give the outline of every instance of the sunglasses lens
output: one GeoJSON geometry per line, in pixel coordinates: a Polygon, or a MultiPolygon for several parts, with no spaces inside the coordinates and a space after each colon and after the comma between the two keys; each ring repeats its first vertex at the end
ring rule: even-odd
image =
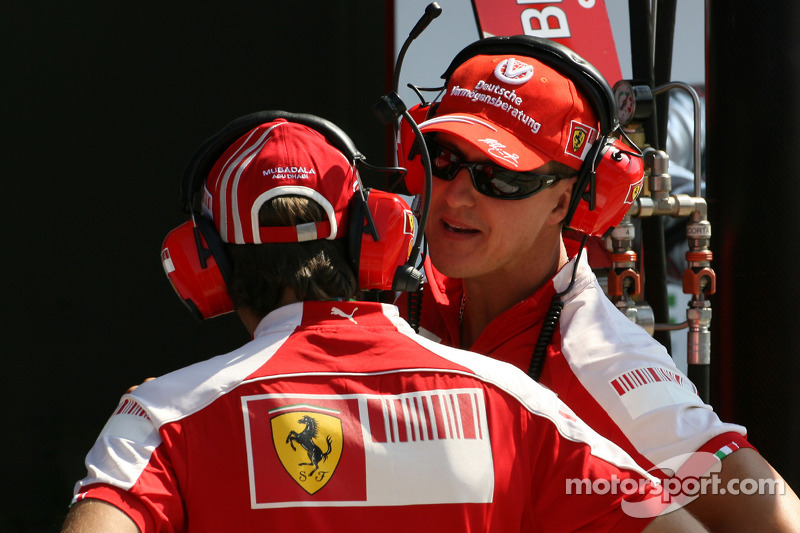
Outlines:
{"type": "Polygon", "coordinates": [[[478,191],[488,196],[503,199],[519,199],[528,197],[538,192],[553,182],[552,178],[533,174],[516,172],[493,166],[476,164],[471,169],[475,186],[478,191]]]}
{"type": "Polygon", "coordinates": [[[432,173],[434,177],[449,181],[453,180],[462,168],[467,168],[470,173],[474,187],[481,193],[492,198],[503,199],[521,199],[532,195],[547,187],[555,181],[555,177],[531,173],[511,171],[498,166],[484,163],[466,163],[457,155],[433,142],[429,142],[428,147],[432,164],[432,173]]]}
{"type": "Polygon", "coordinates": [[[431,159],[432,169],[433,176],[444,180],[450,181],[454,179],[461,167],[460,161],[453,153],[446,150],[433,143],[429,143],[428,148],[431,159]]]}

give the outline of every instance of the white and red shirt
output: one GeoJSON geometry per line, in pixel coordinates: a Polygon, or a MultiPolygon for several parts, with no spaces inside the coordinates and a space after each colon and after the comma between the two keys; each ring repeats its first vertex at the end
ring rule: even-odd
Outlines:
{"type": "Polygon", "coordinates": [[[584,490],[592,480],[629,480],[651,491],[653,481],[626,453],[581,422],[557,397],[508,364],[434,343],[414,333],[393,306],[366,302],[308,302],[282,307],[262,319],[252,341],[231,353],[204,361],[146,383],[123,397],[86,459],[88,475],[76,485],[74,502],[87,498],[106,500],[128,514],[143,532],[297,531],[482,531],[640,531],[651,521],[629,517],[622,507],[647,496],[584,490]]]}
{"type": "MultiPolygon", "coordinates": [[[[722,450],[752,447],[746,439],[746,430],[741,426],[721,422],[714,411],[700,399],[694,386],[676,366],[664,347],[617,309],[604,293],[583,254],[578,264],[574,285],[562,299],[564,306],[549,348],[539,382],[554,392],[594,429],[626,450],[638,463],[647,468],[669,464],[696,451],[715,453],[722,450]]],[[[574,257],[553,279],[530,296],[499,315],[484,329],[469,350],[512,364],[527,372],[547,312],[554,294],[567,290],[575,263],[574,257]]],[[[460,346],[460,312],[463,290],[461,280],[448,278],[434,269],[428,260],[426,264],[427,283],[424,288],[420,330],[424,336],[451,346],[460,346]]]]}

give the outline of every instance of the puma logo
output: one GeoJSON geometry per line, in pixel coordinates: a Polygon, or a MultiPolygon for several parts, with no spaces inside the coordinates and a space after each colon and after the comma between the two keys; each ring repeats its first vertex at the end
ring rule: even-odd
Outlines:
{"type": "Polygon", "coordinates": [[[352,313],[349,315],[345,313],[337,307],[333,307],[331,310],[331,314],[334,315],[339,316],[343,318],[346,318],[355,324],[357,324],[357,323],[353,318],[354,313],[356,312],[358,308],[357,307],[353,309],[352,313]]]}

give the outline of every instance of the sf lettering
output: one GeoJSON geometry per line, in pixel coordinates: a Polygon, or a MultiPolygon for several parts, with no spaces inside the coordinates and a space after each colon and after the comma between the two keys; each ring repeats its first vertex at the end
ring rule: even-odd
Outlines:
{"type": "Polygon", "coordinates": [[[325,478],[329,471],[323,471],[318,469],[309,473],[308,473],[303,470],[299,471],[298,477],[298,481],[303,482],[307,481],[309,478],[318,483],[322,482],[325,478]]]}

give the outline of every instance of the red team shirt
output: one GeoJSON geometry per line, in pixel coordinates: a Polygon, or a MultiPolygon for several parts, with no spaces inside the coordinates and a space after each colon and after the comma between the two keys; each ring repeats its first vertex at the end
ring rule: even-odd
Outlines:
{"type": "MultiPolygon", "coordinates": [[[[621,446],[640,464],[646,468],[679,466],[688,454],[698,451],[724,454],[743,447],[752,447],[746,439],[746,429],[738,425],[722,423],[710,406],[701,401],[693,384],[676,366],[664,347],[617,309],[604,293],[583,254],[581,258],[573,287],[562,299],[564,306],[543,367],[540,383],[552,390],[586,422],[602,435],[621,446]]],[[[532,295],[495,318],[469,349],[512,364],[527,372],[542,325],[554,294],[566,290],[573,272],[574,258],[550,281],[532,295]]],[[[460,309],[463,292],[461,280],[448,278],[432,268],[428,261],[420,331],[425,336],[451,346],[460,346],[460,309]]]]}
{"type": "Polygon", "coordinates": [[[364,302],[305,302],[282,307],[261,321],[251,342],[230,353],[188,367],[141,385],[123,398],[87,457],[88,476],[76,485],[75,502],[86,498],[105,500],[127,513],[143,532],[298,531],[537,531],[571,531],[582,527],[595,531],[640,531],[651,521],[628,517],[622,507],[646,496],[603,493],[566,495],[568,480],[619,479],[639,483],[646,493],[653,481],[619,447],[600,437],[553,395],[510,365],[437,344],[414,334],[393,306],[364,302]]]}

